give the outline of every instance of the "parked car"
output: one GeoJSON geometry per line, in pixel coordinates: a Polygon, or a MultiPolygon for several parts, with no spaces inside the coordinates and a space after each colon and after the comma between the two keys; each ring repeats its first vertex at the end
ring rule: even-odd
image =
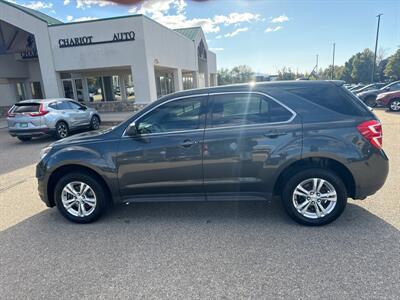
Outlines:
{"type": "Polygon", "coordinates": [[[400,89],[400,81],[396,81],[389,84],[379,89],[375,89],[359,93],[357,95],[365,104],[371,107],[375,107],[376,105],[376,99],[379,94],[391,91],[399,91],[400,89]]]}
{"type": "Polygon", "coordinates": [[[369,91],[370,90],[379,89],[387,85],[387,83],[381,83],[375,82],[358,89],[352,90],[353,93],[357,94],[363,92],[369,91]]]}
{"type": "Polygon", "coordinates": [[[322,225],[333,221],[344,211],[348,197],[363,199],[379,190],[385,182],[388,172],[388,159],[382,148],[382,129],[379,120],[358,98],[342,86],[344,82],[330,81],[290,81],[226,86],[184,91],[168,95],[153,103],[112,129],[76,135],[56,142],[42,150],[36,173],[38,180],[40,198],[50,207],[57,206],[62,215],[74,222],[84,223],[96,220],[110,203],[205,200],[209,201],[264,200],[280,196],[287,213],[297,222],[309,225],[322,225]]]}
{"type": "Polygon", "coordinates": [[[357,84],[355,85],[350,87],[349,90],[352,91],[360,89],[366,86],[363,84],[357,84]]]}
{"type": "Polygon", "coordinates": [[[388,108],[392,111],[400,111],[400,91],[394,91],[392,92],[382,93],[377,96],[377,100],[376,101],[379,106],[383,106],[388,108]]]}
{"type": "Polygon", "coordinates": [[[16,103],[9,111],[7,119],[9,132],[11,136],[16,137],[22,141],[28,141],[35,137],[49,134],[53,134],[59,139],[67,137],[71,131],[79,129],[90,129],[94,130],[99,129],[101,120],[99,114],[95,109],[87,107],[71,99],[55,98],[56,99],[34,100],[27,100],[16,103]]]}

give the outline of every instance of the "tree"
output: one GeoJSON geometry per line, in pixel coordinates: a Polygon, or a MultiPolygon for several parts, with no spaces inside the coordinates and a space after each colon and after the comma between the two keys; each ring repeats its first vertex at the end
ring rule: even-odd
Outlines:
{"type": "Polygon", "coordinates": [[[388,58],[388,61],[384,71],[385,75],[391,79],[396,80],[400,80],[400,49],[398,49],[395,54],[394,54],[388,58]]]}
{"type": "Polygon", "coordinates": [[[278,70],[278,80],[292,80],[296,79],[296,75],[290,68],[284,67],[280,70],[278,70]]]}
{"type": "Polygon", "coordinates": [[[253,79],[254,73],[250,67],[246,65],[240,65],[235,67],[230,70],[225,68],[218,70],[218,85],[223,85],[235,83],[245,83],[249,82],[253,79]]]}
{"type": "Polygon", "coordinates": [[[374,59],[374,54],[369,48],[363,50],[363,51],[356,54],[353,61],[353,68],[351,74],[352,79],[353,77],[353,82],[369,83],[371,79],[371,75],[373,67],[374,59]]]}

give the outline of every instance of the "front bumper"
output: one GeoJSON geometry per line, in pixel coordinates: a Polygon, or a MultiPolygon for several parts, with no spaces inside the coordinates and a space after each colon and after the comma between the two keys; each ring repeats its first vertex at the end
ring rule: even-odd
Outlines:
{"type": "Polygon", "coordinates": [[[36,167],[36,177],[38,181],[38,192],[41,199],[46,205],[48,207],[53,207],[56,205],[49,199],[48,190],[48,176],[45,170],[45,166],[41,160],[36,167]]]}

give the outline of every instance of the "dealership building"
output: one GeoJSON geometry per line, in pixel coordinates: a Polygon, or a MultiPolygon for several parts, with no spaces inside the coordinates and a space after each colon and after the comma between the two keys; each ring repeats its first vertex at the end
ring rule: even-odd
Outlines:
{"type": "Polygon", "coordinates": [[[0,0],[0,108],[2,113],[16,102],[24,99],[66,97],[86,102],[102,110],[130,110],[137,104],[145,104],[155,100],[161,96],[184,89],[213,86],[217,84],[216,55],[209,50],[203,31],[200,27],[186,28],[172,30],[143,15],[134,15],[81,22],[64,23],[38,11],[0,0]]]}

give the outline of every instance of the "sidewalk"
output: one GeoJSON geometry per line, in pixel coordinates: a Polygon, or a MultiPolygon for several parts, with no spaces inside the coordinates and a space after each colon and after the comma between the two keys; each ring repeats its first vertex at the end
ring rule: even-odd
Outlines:
{"type": "MultiPolygon", "coordinates": [[[[116,125],[125,120],[129,117],[135,113],[133,112],[103,112],[105,113],[100,113],[100,116],[102,125],[107,126],[111,126],[116,125]]],[[[8,128],[7,127],[7,122],[5,117],[0,117],[0,129],[8,128]]]]}

